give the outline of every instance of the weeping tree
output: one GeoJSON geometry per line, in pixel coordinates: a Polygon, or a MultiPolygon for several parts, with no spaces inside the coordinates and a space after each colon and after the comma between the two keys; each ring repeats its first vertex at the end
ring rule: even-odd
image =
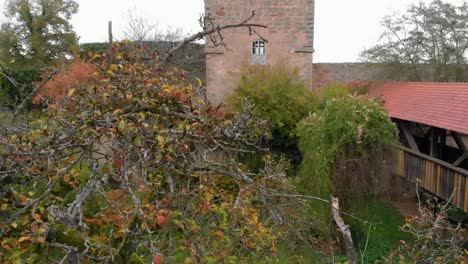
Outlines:
{"type": "MultiPolygon", "coordinates": [[[[375,101],[364,96],[345,95],[329,99],[326,103],[323,110],[301,122],[298,129],[299,141],[299,146],[304,156],[298,172],[301,187],[304,192],[326,198],[333,194],[339,198],[342,205],[347,209],[354,202],[364,197],[381,192],[383,187],[388,186],[388,179],[384,171],[386,152],[389,146],[397,144],[397,135],[396,128],[383,108],[375,101]]],[[[330,209],[320,206],[316,208],[321,218],[328,219],[330,209]]]]}

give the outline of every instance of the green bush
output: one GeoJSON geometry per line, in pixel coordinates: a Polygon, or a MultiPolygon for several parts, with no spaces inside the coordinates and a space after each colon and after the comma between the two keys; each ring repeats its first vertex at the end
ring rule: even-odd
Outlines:
{"type": "Polygon", "coordinates": [[[276,131],[282,136],[294,137],[297,123],[304,118],[318,109],[318,99],[314,92],[306,88],[305,84],[300,78],[298,69],[294,69],[282,64],[272,66],[267,66],[255,65],[246,68],[241,77],[233,94],[228,99],[228,105],[234,110],[239,110],[244,99],[255,105],[254,112],[269,122],[269,125],[272,131],[276,131]]]}
{"type": "MultiPolygon", "coordinates": [[[[358,200],[364,196],[377,190],[376,186],[383,186],[384,174],[382,170],[384,163],[384,154],[387,146],[397,144],[396,128],[384,110],[374,101],[363,96],[355,96],[349,95],[347,96],[334,98],[328,101],[322,111],[302,121],[298,128],[299,146],[304,157],[298,171],[300,187],[305,193],[328,199],[332,193],[338,196],[344,209],[348,208],[353,200],[358,200]]],[[[329,216],[329,206],[320,206],[316,209],[318,214],[323,216],[325,221],[329,216]]]]}
{"type": "Polygon", "coordinates": [[[347,96],[351,94],[351,90],[345,85],[340,83],[333,83],[321,91],[321,99],[325,102],[334,98],[339,98],[347,96]]]}
{"type": "Polygon", "coordinates": [[[40,75],[40,71],[35,68],[25,68],[21,69],[10,69],[6,72],[1,72],[4,74],[0,74],[0,105],[15,105],[20,103],[24,99],[26,95],[30,94],[33,89],[33,83],[39,80],[40,75]],[[17,83],[15,85],[10,81],[13,80],[17,83]],[[11,80],[10,80],[4,76],[7,75],[11,80]]]}

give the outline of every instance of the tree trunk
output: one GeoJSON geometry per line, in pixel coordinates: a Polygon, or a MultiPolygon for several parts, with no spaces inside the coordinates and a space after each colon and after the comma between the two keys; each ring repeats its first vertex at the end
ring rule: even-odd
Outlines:
{"type": "Polygon", "coordinates": [[[339,202],[338,198],[332,196],[332,208],[333,218],[338,228],[343,237],[347,259],[349,264],[355,264],[356,262],[356,253],[354,248],[354,244],[352,238],[351,233],[348,226],[346,225],[340,215],[339,202]]]}

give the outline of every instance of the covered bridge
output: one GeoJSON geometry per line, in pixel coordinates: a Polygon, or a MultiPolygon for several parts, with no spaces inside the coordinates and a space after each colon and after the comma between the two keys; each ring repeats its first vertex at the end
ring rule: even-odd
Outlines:
{"type": "Polygon", "coordinates": [[[384,101],[384,107],[398,127],[401,146],[397,150],[396,174],[414,182],[419,178],[421,187],[434,195],[450,202],[468,213],[468,152],[467,148],[468,142],[468,83],[440,83],[418,82],[388,82],[375,85],[369,92],[369,96],[380,98],[384,101]]]}

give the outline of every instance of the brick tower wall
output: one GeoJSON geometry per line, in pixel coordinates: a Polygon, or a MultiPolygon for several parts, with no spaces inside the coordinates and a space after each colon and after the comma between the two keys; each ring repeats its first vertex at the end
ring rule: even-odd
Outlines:
{"type": "MultiPolygon", "coordinates": [[[[205,0],[205,12],[215,17],[217,23],[222,25],[239,23],[250,16],[254,9],[256,16],[249,22],[269,26],[266,29],[257,28],[258,33],[268,41],[266,51],[266,64],[285,63],[300,69],[302,78],[312,88],[314,21],[314,0],[205,0]]],[[[241,69],[252,63],[252,42],[261,39],[255,34],[250,35],[247,28],[226,29],[222,34],[229,50],[222,47],[214,47],[208,39],[205,47],[207,68],[206,77],[208,98],[215,103],[219,103],[229,95],[235,87],[236,82],[240,76],[241,69]]]]}

